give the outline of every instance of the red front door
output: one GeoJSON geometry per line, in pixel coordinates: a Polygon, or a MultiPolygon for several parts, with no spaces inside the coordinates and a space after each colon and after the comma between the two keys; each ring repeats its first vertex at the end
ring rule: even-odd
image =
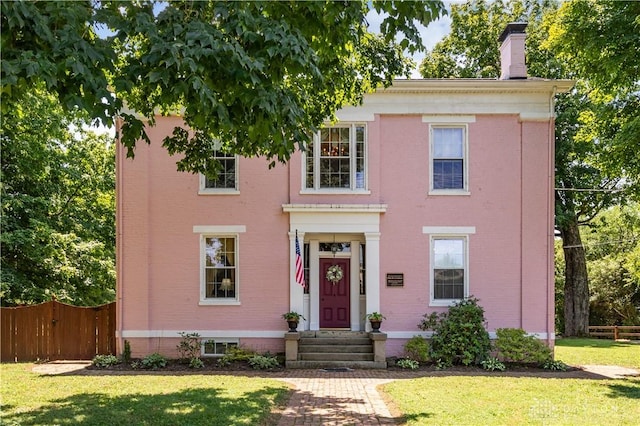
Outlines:
{"type": "Polygon", "coordinates": [[[337,258],[324,259],[320,258],[320,265],[320,327],[323,328],[350,328],[350,287],[349,282],[350,272],[349,267],[350,263],[350,259],[343,259],[337,258]],[[327,272],[331,266],[338,266],[342,271],[342,277],[335,284],[327,278],[327,272]]]}

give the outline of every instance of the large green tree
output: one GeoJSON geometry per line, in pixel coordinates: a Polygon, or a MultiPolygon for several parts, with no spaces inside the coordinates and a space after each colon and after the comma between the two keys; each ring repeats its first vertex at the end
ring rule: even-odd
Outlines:
{"type": "Polygon", "coordinates": [[[87,121],[75,114],[63,111],[56,98],[39,88],[23,95],[21,102],[3,114],[0,138],[2,152],[0,181],[2,210],[0,242],[2,246],[0,292],[3,305],[31,304],[49,300],[53,296],[62,301],[79,305],[95,305],[113,301],[115,297],[115,195],[115,182],[114,145],[107,136],[98,136],[83,129],[87,121]]]}
{"type": "Polygon", "coordinates": [[[412,64],[403,57],[403,49],[413,51],[422,47],[416,23],[428,24],[446,10],[440,1],[405,2],[388,0],[332,1],[138,1],[86,1],[72,2],[1,2],[3,107],[6,111],[37,83],[43,82],[67,109],[79,108],[88,111],[90,116],[110,125],[117,114],[125,120],[119,137],[132,156],[137,140],[148,140],[142,123],[153,124],[157,113],[179,112],[188,126],[177,129],[163,141],[170,153],[181,153],[177,168],[193,172],[211,172],[216,166],[210,154],[215,140],[221,141],[225,151],[246,156],[262,155],[273,161],[286,161],[296,149],[305,146],[310,130],[319,126],[344,104],[359,104],[364,93],[382,84],[389,85],[395,76],[409,73],[412,64]],[[384,14],[380,36],[368,31],[366,16],[370,8],[384,14]],[[110,31],[108,36],[98,37],[95,30],[110,31]],[[394,39],[399,32],[405,35],[398,45],[394,39]]]}
{"type": "MultiPolygon", "coordinates": [[[[635,96],[613,97],[602,90],[594,90],[594,86],[589,80],[581,79],[581,69],[565,58],[557,46],[549,41],[549,34],[563,34],[557,27],[563,25],[557,18],[558,3],[551,1],[520,0],[507,2],[499,1],[491,2],[477,1],[451,6],[452,30],[450,35],[428,52],[419,69],[424,77],[498,77],[500,68],[497,38],[508,22],[527,21],[527,62],[529,75],[546,78],[576,78],[577,82],[574,92],[557,97],[556,110],[556,225],[560,231],[565,255],[564,312],[564,335],[581,335],[587,332],[589,317],[589,292],[586,260],[579,227],[590,222],[603,208],[624,201],[626,195],[632,194],[638,182],[638,157],[629,153],[639,148],[638,142],[626,138],[630,145],[618,142],[621,129],[633,128],[634,107],[637,103],[637,88],[635,96]]],[[[618,93],[633,94],[630,78],[622,85],[627,90],[618,93]]],[[[608,43],[615,44],[615,39],[607,37],[608,43]]],[[[568,50],[579,51],[577,44],[568,50]]],[[[626,31],[635,31],[633,26],[626,31]]],[[[628,19],[623,22],[634,22],[628,19]]]]}

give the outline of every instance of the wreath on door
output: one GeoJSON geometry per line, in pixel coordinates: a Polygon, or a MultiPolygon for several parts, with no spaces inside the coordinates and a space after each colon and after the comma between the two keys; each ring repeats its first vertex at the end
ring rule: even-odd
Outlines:
{"type": "Polygon", "coordinates": [[[337,284],[343,277],[343,272],[342,268],[338,265],[333,265],[328,268],[326,275],[326,279],[331,282],[333,283],[333,285],[337,284]]]}

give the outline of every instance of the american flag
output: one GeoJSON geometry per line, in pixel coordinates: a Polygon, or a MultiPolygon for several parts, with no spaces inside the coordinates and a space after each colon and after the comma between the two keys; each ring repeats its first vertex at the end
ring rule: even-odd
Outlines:
{"type": "Polygon", "coordinates": [[[304,273],[299,242],[296,230],[295,244],[296,258],[295,256],[296,278],[296,282],[304,287],[305,286],[304,273]]]}

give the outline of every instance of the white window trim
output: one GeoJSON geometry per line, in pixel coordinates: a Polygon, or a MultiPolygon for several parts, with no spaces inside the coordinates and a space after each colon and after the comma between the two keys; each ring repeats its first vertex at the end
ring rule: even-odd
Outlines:
{"type": "Polygon", "coordinates": [[[206,338],[202,337],[201,340],[201,356],[208,358],[220,358],[224,356],[223,354],[215,354],[205,353],[205,342],[209,341],[213,341],[215,343],[234,343],[238,346],[240,346],[240,342],[238,338],[220,338],[210,337],[206,338]]]}
{"type": "Polygon", "coordinates": [[[428,195],[459,196],[467,196],[471,194],[469,188],[469,160],[468,125],[465,121],[459,122],[449,122],[445,120],[439,123],[431,123],[429,126],[429,188],[428,195]],[[434,142],[433,129],[436,128],[463,128],[463,188],[459,189],[433,189],[433,183],[434,181],[433,176],[434,166],[433,168],[434,158],[434,142]]]}
{"type": "Polygon", "coordinates": [[[199,305],[203,306],[212,305],[240,305],[240,281],[240,233],[246,232],[246,227],[242,225],[220,226],[197,225],[193,227],[193,232],[199,234],[199,262],[200,274],[199,305]],[[231,237],[235,238],[235,280],[235,298],[222,299],[206,298],[206,285],[205,250],[205,240],[209,237],[231,237]]]}
{"type": "Polygon", "coordinates": [[[235,168],[235,188],[205,188],[206,178],[203,174],[199,174],[199,188],[198,195],[240,195],[239,184],[239,156],[234,154],[235,168]]]}
{"type": "Polygon", "coordinates": [[[463,239],[464,255],[464,283],[463,298],[469,297],[469,276],[470,272],[469,263],[469,234],[455,233],[448,232],[450,233],[435,233],[429,234],[429,275],[430,301],[429,306],[434,307],[448,307],[458,302],[463,299],[435,299],[434,294],[434,263],[434,240],[439,239],[463,239]]]}
{"type": "Polygon", "coordinates": [[[368,161],[369,156],[368,152],[369,148],[368,139],[368,128],[366,123],[359,122],[341,122],[333,125],[328,124],[323,128],[331,128],[336,127],[341,128],[350,127],[350,153],[354,153],[350,157],[350,188],[319,188],[320,170],[320,131],[313,133],[314,165],[314,188],[306,188],[307,174],[307,155],[303,152],[302,161],[302,177],[300,194],[315,194],[313,195],[324,194],[331,195],[347,193],[351,195],[369,195],[371,192],[368,185],[369,168],[368,161]],[[364,131],[364,188],[355,188],[356,183],[354,173],[356,166],[356,152],[355,127],[363,127],[364,131]]]}

